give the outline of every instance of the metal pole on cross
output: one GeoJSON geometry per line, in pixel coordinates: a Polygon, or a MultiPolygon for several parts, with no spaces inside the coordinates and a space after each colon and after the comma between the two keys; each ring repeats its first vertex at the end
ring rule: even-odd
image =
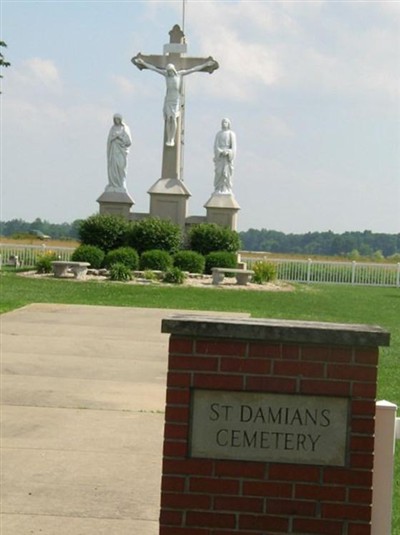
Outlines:
{"type": "Polygon", "coordinates": [[[185,23],[186,5],[186,0],[183,0],[182,5],[182,31],[185,32],[185,23]]]}

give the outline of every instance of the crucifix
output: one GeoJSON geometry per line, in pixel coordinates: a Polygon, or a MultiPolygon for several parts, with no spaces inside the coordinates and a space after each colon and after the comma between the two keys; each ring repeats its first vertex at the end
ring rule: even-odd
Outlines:
{"type": "Polygon", "coordinates": [[[166,83],[166,92],[163,111],[165,124],[164,134],[162,170],[162,178],[169,178],[181,180],[182,134],[184,127],[184,90],[183,77],[196,72],[206,72],[211,73],[220,66],[212,57],[206,58],[185,57],[186,49],[185,36],[179,25],[175,25],[170,32],[170,42],[164,46],[164,55],[143,55],[139,53],[131,60],[134,65],[140,69],[149,69],[165,77],[166,83]]]}

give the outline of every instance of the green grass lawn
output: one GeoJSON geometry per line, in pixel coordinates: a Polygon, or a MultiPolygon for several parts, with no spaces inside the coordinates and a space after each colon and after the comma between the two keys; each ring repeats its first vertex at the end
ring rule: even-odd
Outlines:
{"type": "MultiPolygon", "coordinates": [[[[159,285],[144,286],[105,282],[78,282],[70,280],[38,279],[17,276],[13,273],[2,271],[0,275],[1,295],[0,312],[6,312],[31,303],[54,303],[175,309],[246,312],[255,317],[310,320],[346,323],[358,323],[380,325],[391,333],[391,347],[381,349],[378,384],[378,399],[385,399],[400,406],[400,288],[359,287],[332,285],[298,285],[293,292],[272,292],[240,290],[231,291],[220,288],[209,289],[179,286],[175,287],[159,285]]],[[[400,446],[398,442],[396,452],[395,488],[393,507],[394,517],[392,535],[400,535],[400,446]]]]}

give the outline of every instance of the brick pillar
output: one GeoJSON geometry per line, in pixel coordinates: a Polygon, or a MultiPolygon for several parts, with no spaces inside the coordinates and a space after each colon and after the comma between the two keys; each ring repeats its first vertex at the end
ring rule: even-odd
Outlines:
{"type": "Polygon", "coordinates": [[[379,346],[389,344],[389,334],[378,327],[269,320],[231,320],[190,316],[163,319],[162,330],[170,333],[161,498],[160,535],[273,535],[278,534],[371,535],[372,471],[373,465],[375,400],[379,346]]]}

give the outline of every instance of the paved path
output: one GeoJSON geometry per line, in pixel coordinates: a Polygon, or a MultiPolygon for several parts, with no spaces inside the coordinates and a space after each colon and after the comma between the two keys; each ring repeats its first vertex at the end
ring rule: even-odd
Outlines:
{"type": "Polygon", "coordinates": [[[1,316],[2,346],[2,423],[2,510],[0,535],[158,535],[158,525],[168,334],[161,334],[161,319],[179,311],[153,309],[37,304],[1,316]]]}

